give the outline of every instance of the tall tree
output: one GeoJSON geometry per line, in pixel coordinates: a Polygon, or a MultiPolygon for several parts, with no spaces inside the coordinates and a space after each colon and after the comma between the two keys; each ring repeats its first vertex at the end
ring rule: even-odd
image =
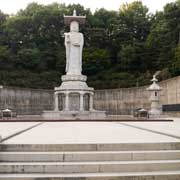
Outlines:
{"type": "Polygon", "coordinates": [[[152,61],[152,69],[157,69],[170,68],[172,63],[172,61],[174,58],[174,51],[177,46],[180,29],[180,2],[179,0],[176,2],[170,3],[165,6],[163,12],[159,12],[155,15],[151,29],[151,31],[148,37],[147,42],[147,47],[149,50],[149,60],[152,61]]]}
{"type": "Polygon", "coordinates": [[[135,72],[140,70],[140,68],[142,72],[147,70],[144,65],[145,63],[144,54],[146,53],[145,50],[145,42],[147,38],[148,34],[150,30],[151,21],[151,17],[149,13],[148,12],[148,8],[141,3],[143,2],[137,1],[134,2],[130,4],[125,4],[120,7],[119,14],[118,22],[117,22],[115,34],[116,43],[118,51],[117,50],[118,56],[118,61],[121,65],[121,70],[124,71],[133,71],[135,72]]]}

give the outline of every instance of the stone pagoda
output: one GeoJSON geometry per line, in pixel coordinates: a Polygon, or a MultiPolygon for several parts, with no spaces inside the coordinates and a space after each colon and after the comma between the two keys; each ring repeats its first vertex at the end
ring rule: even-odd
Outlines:
{"type": "Polygon", "coordinates": [[[158,81],[156,77],[156,75],[154,75],[152,81],[151,79],[152,83],[147,89],[150,93],[151,94],[150,98],[151,104],[151,108],[148,113],[149,113],[149,117],[152,118],[160,117],[160,116],[162,113],[162,108],[160,102],[160,92],[162,89],[157,83],[158,81]]]}
{"type": "Polygon", "coordinates": [[[64,21],[66,25],[70,25],[70,32],[64,33],[65,37],[66,59],[66,75],[61,76],[62,82],[61,86],[55,88],[54,98],[55,100],[54,107],[54,111],[44,111],[42,116],[46,119],[102,119],[106,117],[105,112],[99,111],[95,111],[93,108],[93,104],[94,88],[88,87],[87,82],[87,77],[82,74],[82,55],[84,42],[84,38],[83,34],[79,32],[79,24],[84,24],[85,22],[86,16],[77,16],[75,9],[72,16],[64,16],[64,21]]]}

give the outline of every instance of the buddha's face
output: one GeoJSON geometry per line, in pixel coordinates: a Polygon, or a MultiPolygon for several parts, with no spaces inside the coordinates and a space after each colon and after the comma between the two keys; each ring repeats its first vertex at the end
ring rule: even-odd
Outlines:
{"type": "Polygon", "coordinates": [[[72,21],[70,25],[70,31],[73,32],[79,32],[79,26],[78,22],[74,21],[72,21]]]}

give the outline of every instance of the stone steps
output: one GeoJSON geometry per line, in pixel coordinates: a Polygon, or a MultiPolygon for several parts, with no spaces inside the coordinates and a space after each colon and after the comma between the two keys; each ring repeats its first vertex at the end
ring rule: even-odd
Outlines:
{"type": "Polygon", "coordinates": [[[42,173],[35,174],[31,173],[25,174],[26,173],[20,174],[1,174],[0,179],[1,180],[179,180],[180,178],[180,171],[161,171],[151,172],[147,171],[149,172],[138,172],[118,173],[84,173],[70,174],[40,174],[42,173]]]}
{"type": "Polygon", "coordinates": [[[176,143],[131,143],[109,144],[0,144],[0,180],[143,180],[180,180],[180,143],[176,143]]]}
{"type": "Polygon", "coordinates": [[[180,142],[168,142],[166,143],[129,143],[109,144],[0,144],[0,151],[4,151],[9,152],[7,151],[13,152],[11,151],[17,152],[21,151],[22,152],[28,151],[33,152],[33,151],[37,152],[38,151],[42,152],[60,151],[58,152],[71,151],[118,151],[132,151],[143,150],[141,151],[150,150],[180,150],[180,142]]]}
{"type": "Polygon", "coordinates": [[[180,160],[180,150],[160,150],[156,151],[87,151],[81,152],[83,151],[77,152],[26,152],[0,152],[0,162],[74,162],[95,161],[126,161],[157,160],[180,160]]]}
{"type": "Polygon", "coordinates": [[[155,171],[161,171],[180,170],[180,160],[157,160],[155,161],[112,161],[90,162],[18,162],[0,163],[0,173],[96,173],[105,172],[109,173],[116,172],[116,173],[121,172],[134,172],[155,171]]]}

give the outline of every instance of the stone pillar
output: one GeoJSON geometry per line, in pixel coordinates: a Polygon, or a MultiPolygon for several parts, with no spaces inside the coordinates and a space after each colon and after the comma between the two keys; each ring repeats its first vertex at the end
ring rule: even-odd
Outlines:
{"type": "Polygon", "coordinates": [[[92,111],[93,111],[93,94],[90,94],[89,98],[90,96],[89,103],[89,110],[92,111]]]}
{"type": "Polygon", "coordinates": [[[84,93],[81,92],[80,95],[80,111],[84,111],[84,93]]]}
{"type": "Polygon", "coordinates": [[[55,100],[54,103],[55,101],[54,106],[54,111],[59,111],[58,104],[58,93],[54,93],[54,98],[55,100]]]}
{"type": "Polygon", "coordinates": [[[65,95],[65,111],[69,111],[69,92],[66,92],[65,95]]]}

